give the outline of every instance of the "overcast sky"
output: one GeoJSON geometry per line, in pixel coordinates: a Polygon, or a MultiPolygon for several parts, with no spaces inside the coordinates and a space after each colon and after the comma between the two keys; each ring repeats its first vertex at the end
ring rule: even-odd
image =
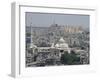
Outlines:
{"type": "Polygon", "coordinates": [[[62,14],[53,14],[47,13],[49,14],[43,13],[38,13],[26,12],[25,19],[26,17],[26,26],[31,26],[29,25],[35,26],[39,26],[39,27],[43,26],[44,27],[49,27],[51,24],[56,23],[54,24],[65,25],[79,25],[83,26],[87,28],[89,27],[89,16],[87,15],[79,15],[71,14],[73,15],[69,14],[64,14],[66,15],[62,14]]]}

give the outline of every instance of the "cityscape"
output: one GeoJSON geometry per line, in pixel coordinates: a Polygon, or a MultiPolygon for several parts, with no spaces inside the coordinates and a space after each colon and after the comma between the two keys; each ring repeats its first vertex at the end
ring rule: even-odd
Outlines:
{"type": "MultiPolygon", "coordinates": [[[[89,24],[88,27],[83,26],[85,25],[68,24],[67,21],[65,23],[67,24],[64,24],[58,23],[55,17],[55,14],[51,16],[54,17],[52,21],[52,24],[46,25],[33,25],[34,21],[33,21],[31,16],[30,18],[30,23],[27,21],[29,17],[29,16],[26,15],[26,23],[29,23],[27,24],[26,25],[26,39],[25,37],[26,43],[26,54],[25,52],[26,60],[26,67],[32,67],[49,66],[53,66],[70,65],[86,65],[90,63],[89,58],[90,42],[89,44],[90,40],[89,24]]],[[[40,16],[47,15],[49,14],[44,14],[40,16]]],[[[29,14],[31,13],[27,13],[25,14],[29,14]]],[[[60,15],[56,16],[59,17],[59,16],[60,15]]],[[[39,23],[40,24],[38,21],[37,24],[39,23]]],[[[71,16],[73,16],[72,14],[71,16]]],[[[48,22],[48,19],[47,20],[48,22]]]]}

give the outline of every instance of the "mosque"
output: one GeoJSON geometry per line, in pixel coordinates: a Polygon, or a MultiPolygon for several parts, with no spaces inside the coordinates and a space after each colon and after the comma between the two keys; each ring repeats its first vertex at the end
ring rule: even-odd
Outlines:
{"type": "Polygon", "coordinates": [[[38,47],[35,45],[31,45],[31,47],[33,51],[33,55],[38,55],[36,62],[37,61],[41,61],[49,59],[55,59],[59,61],[61,57],[62,54],[64,54],[64,52],[68,52],[70,55],[70,49],[68,45],[63,38],[62,36],[58,41],[59,42],[53,43],[52,43],[51,47],[38,47]]]}

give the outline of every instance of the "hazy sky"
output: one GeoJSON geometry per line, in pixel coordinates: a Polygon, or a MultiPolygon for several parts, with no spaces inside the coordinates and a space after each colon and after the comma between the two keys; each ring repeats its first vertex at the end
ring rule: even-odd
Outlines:
{"type": "Polygon", "coordinates": [[[43,26],[44,27],[49,27],[51,24],[56,23],[54,24],[65,25],[81,25],[87,28],[88,26],[89,28],[89,16],[87,15],[79,15],[71,14],[73,15],[69,14],[64,14],[66,15],[62,14],[53,14],[47,13],[49,14],[43,13],[36,13],[26,12],[26,16],[25,14],[26,20],[26,26],[31,26],[29,25],[35,26],[39,26],[39,27],[43,26]]]}

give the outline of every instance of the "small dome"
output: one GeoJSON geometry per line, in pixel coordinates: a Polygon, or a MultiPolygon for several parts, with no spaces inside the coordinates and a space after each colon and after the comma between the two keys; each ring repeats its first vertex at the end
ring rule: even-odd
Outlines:
{"type": "Polygon", "coordinates": [[[37,48],[37,46],[33,44],[30,44],[30,48],[37,48]]]}
{"type": "Polygon", "coordinates": [[[37,48],[37,46],[33,44],[33,48],[37,48]]]}
{"type": "Polygon", "coordinates": [[[59,44],[56,44],[55,47],[59,47],[59,44]]]}
{"type": "Polygon", "coordinates": [[[54,48],[54,43],[52,43],[51,48],[54,48]]]}
{"type": "Polygon", "coordinates": [[[65,43],[65,41],[62,36],[59,41],[59,42],[64,43],[65,43]]]}
{"type": "Polygon", "coordinates": [[[56,45],[55,46],[55,47],[62,48],[68,48],[68,45],[63,38],[60,38],[60,39],[56,45]]]}

